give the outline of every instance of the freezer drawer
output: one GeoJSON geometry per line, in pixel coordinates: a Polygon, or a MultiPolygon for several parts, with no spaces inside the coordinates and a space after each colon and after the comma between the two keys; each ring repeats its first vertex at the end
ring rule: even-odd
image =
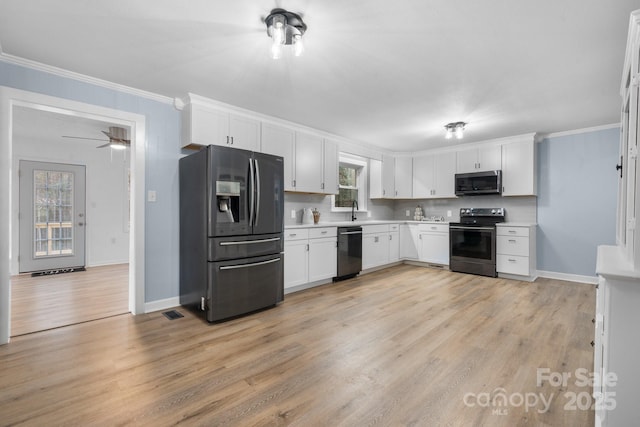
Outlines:
{"type": "Polygon", "coordinates": [[[240,260],[213,262],[209,262],[209,281],[207,286],[206,307],[206,317],[209,322],[215,322],[275,305],[283,300],[284,268],[284,254],[277,254],[240,260]]]}
{"type": "Polygon", "coordinates": [[[283,236],[281,232],[276,234],[255,235],[247,236],[214,237],[208,238],[208,261],[212,262],[245,258],[260,256],[283,252],[284,248],[283,236]]]}

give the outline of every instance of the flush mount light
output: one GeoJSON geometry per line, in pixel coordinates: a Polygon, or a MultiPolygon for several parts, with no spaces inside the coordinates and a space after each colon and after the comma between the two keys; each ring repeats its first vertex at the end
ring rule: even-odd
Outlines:
{"type": "Polygon", "coordinates": [[[455,135],[457,139],[462,139],[464,135],[464,130],[467,123],[463,122],[453,122],[445,125],[446,132],[445,139],[451,139],[455,135]]]}
{"type": "Polygon", "coordinates": [[[282,56],[283,46],[293,46],[294,56],[300,56],[304,50],[303,40],[302,38],[307,29],[306,25],[303,21],[300,15],[279,8],[272,10],[270,14],[265,18],[265,22],[268,34],[272,39],[271,53],[273,58],[277,59],[282,56]]]}

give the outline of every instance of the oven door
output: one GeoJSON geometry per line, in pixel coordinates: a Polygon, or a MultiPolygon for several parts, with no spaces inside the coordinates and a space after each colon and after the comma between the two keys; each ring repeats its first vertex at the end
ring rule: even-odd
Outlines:
{"type": "Polygon", "coordinates": [[[495,246],[496,238],[496,231],[495,226],[483,226],[456,224],[450,224],[450,270],[455,271],[496,277],[496,250],[495,246]]]}

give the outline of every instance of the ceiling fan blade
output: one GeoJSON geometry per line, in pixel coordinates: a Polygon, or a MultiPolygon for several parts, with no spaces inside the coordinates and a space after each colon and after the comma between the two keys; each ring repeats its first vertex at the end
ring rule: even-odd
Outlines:
{"type": "Polygon", "coordinates": [[[95,147],[98,148],[103,148],[107,147],[111,145],[111,142],[108,142],[108,143],[95,147]]]}
{"type": "Polygon", "coordinates": [[[94,138],[82,137],[74,136],[70,136],[62,135],[63,138],[76,139],[90,140],[101,141],[107,141],[103,139],[94,138]]]}

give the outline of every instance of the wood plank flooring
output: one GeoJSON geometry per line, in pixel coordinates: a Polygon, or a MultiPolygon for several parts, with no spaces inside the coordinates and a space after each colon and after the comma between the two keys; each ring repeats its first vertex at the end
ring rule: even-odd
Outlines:
{"type": "Polygon", "coordinates": [[[592,392],[588,387],[576,387],[573,375],[578,367],[591,371],[595,293],[594,286],[549,280],[530,283],[481,277],[406,265],[401,265],[335,284],[287,295],[279,307],[213,326],[181,307],[184,318],[169,321],[159,312],[137,316],[125,315],[14,338],[9,345],[0,346],[0,425],[111,425],[282,426],[438,426],[593,426],[594,411],[564,409],[569,402],[564,393],[592,392]],[[549,368],[551,372],[570,372],[572,377],[566,386],[536,385],[536,368],[549,368]],[[542,403],[527,409],[517,397],[528,393],[542,394],[552,402],[546,412],[542,403]],[[502,407],[484,403],[502,393],[510,400],[502,407]]]}
{"type": "Polygon", "coordinates": [[[15,336],[103,318],[128,312],[128,263],[108,266],[88,267],[86,271],[36,277],[27,274],[11,277],[11,336],[15,336]]]}

